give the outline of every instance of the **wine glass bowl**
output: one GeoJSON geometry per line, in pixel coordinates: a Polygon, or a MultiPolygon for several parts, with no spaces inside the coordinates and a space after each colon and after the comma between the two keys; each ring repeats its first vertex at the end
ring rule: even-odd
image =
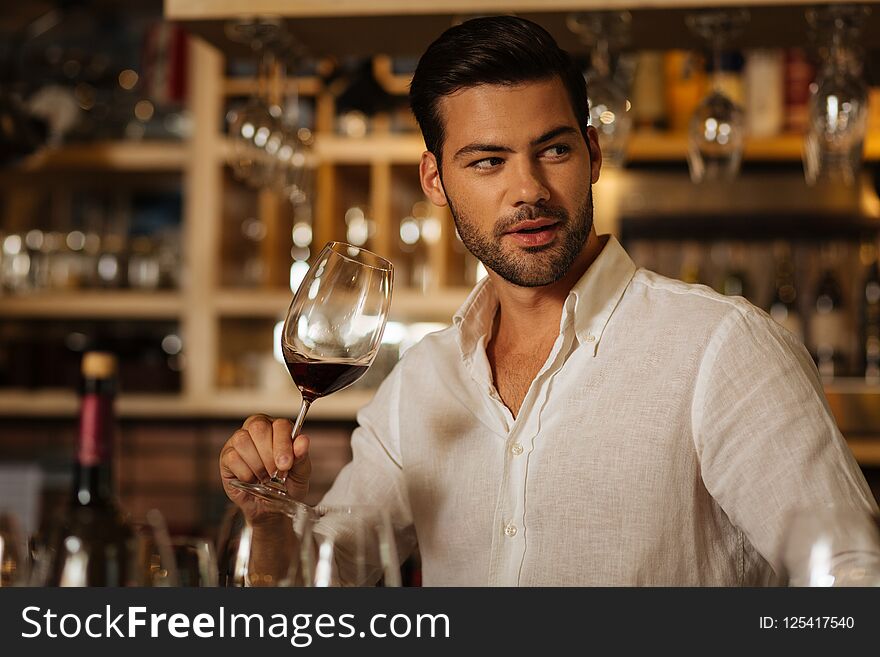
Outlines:
{"type": "Polygon", "coordinates": [[[334,241],[322,251],[291,303],[282,332],[281,347],[293,378],[303,395],[313,399],[334,392],[348,384],[333,385],[324,392],[318,383],[308,382],[308,363],[321,362],[327,370],[338,370],[343,364],[362,369],[349,383],[360,377],[375,356],[380,345],[391,294],[391,265],[385,260],[361,248],[334,241]]]}
{"type": "Polygon", "coordinates": [[[385,510],[369,505],[322,505],[315,507],[311,520],[314,526],[310,536],[314,542],[308,546],[314,555],[306,560],[312,565],[311,572],[312,576],[307,585],[317,587],[346,586],[372,586],[380,583],[386,587],[401,587],[400,563],[390,516],[385,510]]]}
{"type": "Polygon", "coordinates": [[[812,186],[820,181],[841,182],[849,186],[854,185],[861,166],[867,122],[868,87],[863,74],[863,54],[860,43],[861,29],[870,9],[866,7],[841,6],[807,10],[806,17],[811,29],[811,36],[817,43],[821,60],[823,64],[811,89],[808,127],[804,139],[802,155],[805,179],[812,186]]]}
{"type": "MultiPolygon", "coordinates": [[[[292,431],[292,440],[298,435],[310,406],[316,399],[336,392],[354,383],[366,372],[378,353],[391,302],[393,267],[389,261],[367,250],[342,242],[329,242],[317,256],[300,285],[288,309],[280,340],[281,351],[291,377],[302,395],[302,404],[292,431]]],[[[286,476],[275,472],[268,482],[251,483],[232,480],[231,485],[283,509],[291,500],[285,485],[286,476]]]]}
{"type": "Polygon", "coordinates": [[[745,9],[715,9],[692,13],[685,18],[688,28],[711,46],[713,57],[713,74],[712,89],[698,106],[690,120],[688,139],[688,162],[691,180],[696,183],[713,180],[731,180],[738,174],[745,142],[746,125],[744,111],[722,88],[721,79],[722,50],[740,34],[748,22],[751,14],[745,9]]]}
{"type": "Polygon", "coordinates": [[[713,91],[700,103],[690,121],[688,147],[688,161],[692,179],[696,182],[707,180],[732,180],[739,172],[744,144],[745,122],[744,112],[741,107],[719,91],[713,91]]]}

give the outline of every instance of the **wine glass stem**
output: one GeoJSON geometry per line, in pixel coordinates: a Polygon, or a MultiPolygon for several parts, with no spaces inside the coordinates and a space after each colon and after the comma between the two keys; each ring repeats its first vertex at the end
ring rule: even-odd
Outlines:
{"type": "MultiPolygon", "coordinates": [[[[311,404],[310,400],[303,398],[300,410],[297,417],[291,432],[291,441],[293,442],[299,434],[311,404]]],[[[287,472],[276,471],[272,476],[271,479],[280,483],[285,483],[287,476],[287,472]]]]}
{"type": "Polygon", "coordinates": [[[299,434],[311,404],[310,400],[303,398],[299,412],[291,433],[291,440],[293,441],[299,434]]]}

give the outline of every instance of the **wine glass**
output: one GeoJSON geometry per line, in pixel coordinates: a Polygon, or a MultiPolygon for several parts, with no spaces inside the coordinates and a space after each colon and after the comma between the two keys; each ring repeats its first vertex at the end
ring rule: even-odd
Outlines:
{"type": "Polygon", "coordinates": [[[749,19],[748,10],[710,10],[687,16],[687,25],[692,31],[712,45],[714,64],[712,89],[698,106],[690,120],[688,146],[688,164],[691,178],[696,184],[707,180],[729,180],[737,175],[740,167],[745,139],[745,117],[742,107],[726,94],[721,85],[721,64],[722,48],[738,35],[749,19]]]}
{"type": "Polygon", "coordinates": [[[632,122],[627,95],[627,85],[612,73],[611,58],[611,46],[620,46],[628,42],[631,19],[631,14],[625,11],[609,12],[576,13],[569,15],[566,20],[568,28],[577,35],[584,44],[592,48],[590,68],[584,75],[587,82],[588,101],[590,114],[590,125],[594,126],[598,132],[604,165],[622,166],[625,160],[627,144],[632,122]]]}
{"type": "Polygon", "coordinates": [[[281,147],[285,132],[281,120],[281,107],[271,102],[269,88],[275,66],[274,45],[278,43],[284,33],[283,24],[278,17],[265,16],[256,19],[244,18],[231,21],[225,27],[227,37],[236,42],[248,43],[259,58],[258,87],[257,94],[249,99],[244,108],[231,112],[228,117],[230,136],[232,140],[232,154],[230,164],[236,177],[258,188],[271,184],[276,174],[277,154],[281,147]]]}
{"type": "Polygon", "coordinates": [[[216,551],[217,557],[216,563],[217,569],[216,585],[223,587],[268,586],[281,587],[304,586],[313,580],[315,553],[311,534],[314,523],[314,510],[306,505],[290,501],[286,506],[286,513],[290,520],[290,536],[292,549],[281,551],[274,555],[272,569],[276,572],[266,572],[252,552],[253,528],[239,508],[231,505],[225,516],[218,535],[216,551]],[[290,561],[284,562],[284,557],[290,561]]]}
{"type": "Polygon", "coordinates": [[[818,509],[801,509],[790,512],[782,545],[780,559],[788,577],[790,586],[815,587],[880,586],[880,525],[877,518],[861,510],[845,508],[825,507],[818,509]]]}
{"type": "MultiPolygon", "coordinates": [[[[364,249],[342,242],[329,242],[318,255],[299,287],[289,307],[281,336],[281,350],[292,379],[302,394],[302,404],[293,428],[291,440],[298,435],[310,406],[315,400],[351,385],[365,373],[378,353],[391,302],[393,267],[389,261],[364,249]]],[[[285,476],[275,472],[267,483],[250,483],[233,480],[230,484],[263,500],[283,506],[291,500],[285,488],[285,476]]]]}
{"type": "Polygon", "coordinates": [[[171,540],[171,547],[177,572],[178,585],[184,587],[216,587],[218,583],[218,567],[212,543],[203,538],[187,536],[173,536],[171,540]]]}
{"type": "Polygon", "coordinates": [[[400,564],[390,517],[387,511],[367,505],[320,505],[314,508],[312,536],[314,555],[308,562],[314,563],[313,577],[308,584],[315,587],[346,586],[372,586],[379,583],[387,587],[401,587],[400,564]]]}
{"type": "Polygon", "coordinates": [[[820,47],[820,59],[824,63],[811,89],[808,130],[805,135],[802,155],[806,182],[812,186],[821,180],[853,185],[861,166],[864,141],[867,127],[868,89],[862,71],[862,55],[858,52],[862,23],[871,10],[867,7],[841,6],[808,10],[807,17],[813,38],[823,41],[820,47]]]}
{"type": "Polygon", "coordinates": [[[29,563],[27,544],[21,532],[18,521],[12,513],[6,512],[0,512],[0,587],[7,587],[23,585],[27,582],[28,577],[29,563]]]}

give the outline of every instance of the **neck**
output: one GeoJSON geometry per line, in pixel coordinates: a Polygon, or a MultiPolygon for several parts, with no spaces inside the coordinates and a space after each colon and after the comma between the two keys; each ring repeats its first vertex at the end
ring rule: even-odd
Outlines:
{"type": "Polygon", "coordinates": [[[564,303],[572,288],[588,269],[601,252],[608,238],[599,238],[593,227],[582,250],[569,270],[560,280],[545,286],[533,287],[520,287],[503,279],[493,272],[488,272],[499,300],[499,309],[496,319],[495,337],[508,344],[524,344],[533,342],[535,338],[558,333],[564,303]]]}

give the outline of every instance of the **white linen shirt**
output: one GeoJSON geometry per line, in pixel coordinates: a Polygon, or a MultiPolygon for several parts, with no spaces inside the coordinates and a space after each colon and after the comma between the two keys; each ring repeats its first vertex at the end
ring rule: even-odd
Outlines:
{"type": "Polygon", "coordinates": [[[377,504],[390,510],[402,559],[418,541],[425,586],[648,585],[763,585],[780,583],[778,552],[787,509],[832,504],[877,509],[872,495],[829,410],[812,359],[797,339],[744,299],[721,296],[705,286],[685,284],[637,267],[613,236],[565,301],[559,336],[514,419],[495,389],[486,350],[499,300],[487,278],[476,286],[448,329],[430,335],[408,351],[360,414],[352,439],[353,457],[322,501],[327,504],[377,504]]]}

